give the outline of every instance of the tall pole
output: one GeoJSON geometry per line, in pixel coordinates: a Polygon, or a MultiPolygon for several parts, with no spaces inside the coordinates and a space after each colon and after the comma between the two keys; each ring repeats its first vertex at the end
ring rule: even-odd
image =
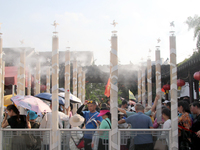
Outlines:
{"type": "Polygon", "coordinates": [[[117,38],[117,34],[116,36],[117,31],[112,31],[113,34],[111,38],[111,62],[112,66],[111,71],[111,76],[110,80],[111,86],[110,95],[111,107],[112,121],[111,139],[111,150],[117,150],[118,148],[119,143],[118,142],[118,49],[117,38]]]}
{"type": "Polygon", "coordinates": [[[146,98],[145,93],[146,91],[145,86],[146,88],[145,81],[145,67],[143,63],[142,65],[142,105],[145,107],[146,102],[146,98]]]}
{"type": "Polygon", "coordinates": [[[65,54],[65,108],[68,108],[70,105],[70,52],[68,49],[65,54]]]}
{"type": "MultiPolygon", "coordinates": [[[[5,108],[4,107],[4,93],[5,79],[5,61],[2,61],[2,95],[1,108],[5,108]]],[[[4,110],[2,109],[1,110],[3,112],[1,112],[3,115],[4,110]]]]}
{"type": "Polygon", "coordinates": [[[162,108],[161,97],[161,69],[160,54],[160,46],[155,47],[157,48],[155,52],[156,58],[155,56],[156,60],[156,95],[159,95],[159,99],[157,103],[157,114],[156,112],[157,116],[157,121],[162,121],[162,116],[161,111],[162,113],[161,106],[162,108]]]}
{"type": "Polygon", "coordinates": [[[148,90],[148,105],[151,106],[152,106],[152,73],[151,64],[151,60],[152,59],[148,58],[147,63],[147,76],[148,90]]]}
{"type": "Polygon", "coordinates": [[[142,101],[141,100],[141,70],[139,68],[138,73],[138,102],[142,101]]]}
{"type": "Polygon", "coordinates": [[[54,150],[58,150],[60,142],[59,144],[58,123],[58,106],[59,108],[58,99],[58,86],[59,88],[58,81],[58,77],[59,79],[58,73],[59,67],[58,56],[59,58],[58,52],[59,54],[58,48],[58,44],[59,40],[57,34],[57,32],[53,32],[54,34],[52,40],[52,122],[53,120],[52,127],[52,136],[51,149],[54,150]]]}
{"type": "Polygon", "coordinates": [[[174,36],[174,32],[171,32],[170,41],[170,75],[171,93],[171,116],[172,120],[171,129],[171,149],[174,150],[178,150],[178,122],[177,105],[177,75],[176,58],[176,37],[174,36]]]}
{"type": "MultiPolygon", "coordinates": [[[[19,95],[24,96],[25,94],[25,49],[23,49],[21,50],[20,59],[20,75],[19,90],[19,95]]],[[[25,114],[25,111],[23,107],[20,107],[20,114],[25,114]]]]}
{"type": "Polygon", "coordinates": [[[82,103],[86,102],[85,101],[85,71],[82,71],[82,103]]]}
{"type": "Polygon", "coordinates": [[[40,93],[40,62],[37,62],[36,69],[36,95],[40,93]]]}
{"type": "Polygon", "coordinates": [[[46,77],[46,92],[49,93],[50,93],[50,67],[47,68],[46,77]]]}
{"type": "Polygon", "coordinates": [[[17,95],[19,95],[20,87],[20,67],[18,67],[18,71],[17,80],[17,95]]]}
{"type": "Polygon", "coordinates": [[[27,91],[27,95],[31,95],[31,72],[29,70],[28,77],[28,84],[27,91]]]}
{"type": "MultiPolygon", "coordinates": [[[[1,38],[2,33],[0,31],[0,80],[2,77],[2,36],[1,38]]],[[[2,102],[3,104],[4,99],[0,99],[0,120],[2,123],[3,119],[3,115],[4,107],[2,107],[2,102]]],[[[0,144],[2,145],[3,138],[2,131],[1,129],[0,131],[0,142],[1,140],[0,144]]],[[[1,81],[0,83],[0,96],[1,94],[1,81]]]]}
{"type": "Polygon", "coordinates": [[[81,92],[82,82],[82,67],[79,67],[78,70],[78,97],[81,101],[82,95],[82,90],[81,92]]]}
{"type": "MultiPolygon", "coordinates": [[[[73,95],[77,97],[77,62],[76,57],[73,63],[73,95]]],[[[73,104],[73,115],[76,114],[77,110],[77,104],[73,104]]]]}

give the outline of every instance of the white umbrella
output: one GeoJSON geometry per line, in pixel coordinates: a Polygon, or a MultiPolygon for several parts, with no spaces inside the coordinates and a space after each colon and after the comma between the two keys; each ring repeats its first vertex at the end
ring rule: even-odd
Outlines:
{"type": "MultiPolygon", "coordinates": [[[[81,100],[72,94],[70,92],[70,101],[73,103],[82,103],[81,100]]],[[[65,93],[64,92],[60,92],[58,95],[63,98],[65,98],[65,93]]]]}

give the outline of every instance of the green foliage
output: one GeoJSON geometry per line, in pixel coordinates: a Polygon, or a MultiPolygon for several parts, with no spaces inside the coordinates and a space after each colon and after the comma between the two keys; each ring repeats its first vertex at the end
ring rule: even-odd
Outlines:
{"type": "Polygon", "coordinates": [[[194,39],[197,38],[197,41],[196,46],[199,51],[200,49],[200,17],[197,15],[193,16],[195,17],[191,17],[191,16],[187,18],[186,22],[185,22],[188,26],[188,30],[193,29],[194,29],[194,39]]]}

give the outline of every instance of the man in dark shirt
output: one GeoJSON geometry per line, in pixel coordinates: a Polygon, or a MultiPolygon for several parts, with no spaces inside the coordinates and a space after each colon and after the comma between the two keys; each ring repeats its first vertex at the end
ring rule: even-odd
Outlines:
{"type": "Polygon", "coordinates": [[[192,144],[192,150],[200,150],[200,137],[197,137],[199,136],[195,133],[199,131],[200,131],[200,105],[198,101],[196,102],[194,102],[191,106],[191,111],[192,113],[197,115],[193,122],[193,124],[191,128],[192,132],[191,140],[192,144]]]}

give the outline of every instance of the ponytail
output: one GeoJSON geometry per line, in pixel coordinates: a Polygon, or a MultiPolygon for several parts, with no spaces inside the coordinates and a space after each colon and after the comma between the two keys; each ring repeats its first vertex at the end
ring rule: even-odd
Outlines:
{"type": "Polygon", "coordinates": [[[21,122],[20,119],[20,113],[16,106],[12,104],[7,106],[7,110],[10,110],[8,111],[13,110],[14,114],[15,112],[17,116],[17,122],[20,123],[21,122]]]}

